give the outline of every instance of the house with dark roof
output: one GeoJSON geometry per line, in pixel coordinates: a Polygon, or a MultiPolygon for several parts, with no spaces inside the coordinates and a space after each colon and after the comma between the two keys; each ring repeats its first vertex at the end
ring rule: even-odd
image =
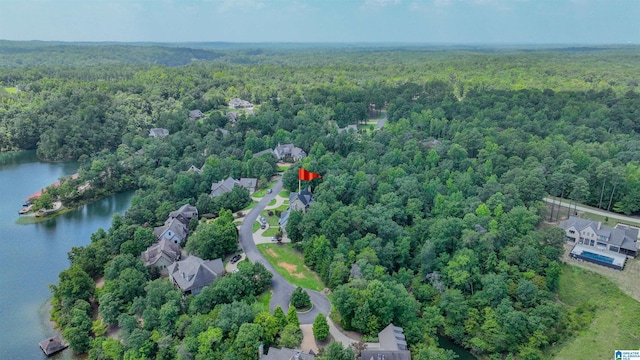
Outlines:
{"type": "Polygon", "coordinates": [[[185,295],[191,294],[195,295],[201,292],[204,287],[210,284],[225,274],[222,259],[208,260],[204,260],[195,256],[190,256],[183,260],[175,262],[168,267],[168,272],[170,280],[183,291],[185,295]]]}
{"type": "Polygon", "coordinates": [[[567,241],[592,247],[596,249],[622,254],[631,258],[635,258],[638,253],[638,229],[627,226],[618,226],[614,228],[604,225],[600,222],[580,218],[572,216],[567,220],[560,222],[559,226],[564,229],[567,241]]]}
{"type": "Polygon", "coordinates": [[[274,148],[273,152],[278,160],[285,160],[290,159],[293,161],[297,161],[307,156],[306,152],[302,149],[297,147],[292,144],[283,144],[285,145],[278,144],[278,146],[274,148]]]}
{"type": "Polygon", "coordinates": [[[150,128],[149,135],[151,137],[162,137],[167,136],[169,135],[169,131],[167,129],[161,128],[152,128],[151,130],[150,128]]]}
{"type": "Polygon", "coordinates": [[[268,154],[272,156],[274,156],[275,155],[272,149],[268,149],[255,153],[253,155],[254,158],[262,156],[268,154]]]}
{"type": "Polygon", "coordinates": [[[39,343],[40,347],[46,356],[50,356],[59,352],[67,348],[68,344],[64,343],[60,337],[61,336],[56,336],[46,339],[39,343]]]}
{"type": "Polygon", "coordinates": [[[290,205],[289,208],[293,211],[301,211],[305,212],[313,201],[313,196],[311,192],[307,189],[303,189],[298,193],[291,193],[289,197],[289,201],[290,205]]]}
{"type": "Polygon", "coordinates": [[[367,343],[366,349],[361,352],[360,360],[411,360],[411,354],[408,349],[405,337],[402,328],[390,324],[378,334],[379,342],[377,343],[367,343]]]}
{"type": "Polygon", "coordinates": [[[250,194],[256,191],[258,182],[257,178],[241,178],[236,180],[231,177],[212,184],[211,189],[210,196],[213,197],[219,196],[227,192],[231,192],[233,188],[237,186],[242,187],[248,190],[250,194]]]}
{"type": "Polygon", "coordinates": [[[171,212],[163,225],[159,227],[155,227],[153,231],[154,234],[158,240],[166,239],[177,244],[181,243],[186,239],[188,232],[188,227],[189,223],[192,218],[198,218],[198,211],[196,207],[189,204],[185,204],[175,211],[171,212]]]}
{"type": "Polygon", "coordinates": [[[240,99],[241,98],[232,98],[229,102],[229,107],[234,109],[243,108],[253,108],[254,105],[248,101],[240,99]]]}
{"type": "Polygon", "coordinates": [[[234,112],[228,112],[227,111],[226,116],[229,122],[234,123],[238,120],[238,116],[239,116],[238,112],[232,111],[234,112]]]}
{"type": "Polygon", "coordinates": [[[315,354],[311,353],[311,350],[308,354],[300,350],[285,348],[277,349],[279,348],[270,347],[266,355],[260,355],[259,358],[261,360],[315,360],[315,354]]]}
{"type": "Polygon", "coordinates": [[[157,267],[161,274],[166,276],[168,272],[167,268],[176,261],[180,259],[181,250],[179,245],[163,237],[159,242],[154,244],[141,254],[141,258],[146,267],[157,267]]]}
{"type": "Polygon", "coordinates": [[[192,120],[198,120],[205,117],[204,113],[198,109],[194,110],[191,110],[189,113],[189,119],[192,120]]]}

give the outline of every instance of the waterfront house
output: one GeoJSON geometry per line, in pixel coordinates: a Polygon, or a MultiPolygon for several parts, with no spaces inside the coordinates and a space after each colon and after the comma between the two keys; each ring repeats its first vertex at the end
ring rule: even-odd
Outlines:
{"type": "Polygon", "coordinates": [[[169,240],[163,238],[163,239],[149,247],[146,251],[142,252],[141,258],[146,267],[155,267],[159,270],[160,274],[166,276],[168,273],[167,269],[169,266],[180,258],[181,250],[179,245],[169,240]]]}
{"type": "Polygon", "coordinates": [[[183,260],[175,262],[168,267],[168,272],[170,280],[183,291],[185,295],[191,294],[195,295],[201,292],[204,287],[210,284],[225,274],[222,259],[208,260],[204,260],[195,256],[190,256],[183,260]]]}
{"type": "Polygon", "coordinates": [[[571,216],[568,220],[560,222],[559,226],[565,230],[566,240],[575,244],[581,244],[605,251],[622,254],[634,259],[638,252],[638,229],[623,225],[612,228],[601,223],[594,221],[571,216]]]}
{"type": "Polygon", "coordinates": [[[391,324],[378,333],[379,343],[367,343],[366,349],[361,352],[360,360],[378,360],[382,359],[389,360],[411,360],[411,354],[407,347],[406,340],[402,328],[391,324]]]}

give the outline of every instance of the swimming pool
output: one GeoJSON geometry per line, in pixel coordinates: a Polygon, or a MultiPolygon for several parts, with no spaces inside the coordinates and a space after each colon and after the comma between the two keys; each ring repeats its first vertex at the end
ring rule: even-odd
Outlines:
{"type": "Polygon", "coordinates": [[[592,259],[598,261],[606,263],[612,264],[614,263],[614,259],[610,257],[599,254],[594,253],[587,251],[582,251],[581,255],[584,257],[592,259]]]}

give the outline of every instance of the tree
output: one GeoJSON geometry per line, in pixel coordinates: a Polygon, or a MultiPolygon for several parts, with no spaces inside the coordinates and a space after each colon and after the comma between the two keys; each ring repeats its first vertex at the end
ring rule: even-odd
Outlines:
{"type": "Polygon", "coordinates": [[[332,360],[354,360],[355,356],[351,347],[343,347],[342,343],[335,341],[331,341],[328,346],[324,350],[324,351],[320,357],[321,359],[332,360]]]}
{"type": "Polygon", "coordinates": [[[287,324],[287,317],[284,312],[282,308],[278,305],[274,310],[274,317],[276,321],[278,327],[278,331],[281,331],[287,324]]]}
{"type": "Polygon", "coordinates": [[[190,236],[187,242],[186,249],[188,252],[207,260],[215,259],[222,257],[226,254],[235,251],[238,246],[238,232],[233,220],[233,216],[230,210],[221,210],[218,218],[211,223],[205,223],[199,226],[197,232],[190,236]]]}
{"type": "Polygon", "coordinates": [[[277,334],[281,330],[279,327],[278,321],[275,316],[267,311],[263,311],[258,314],[254,320],[254,323],[258,324],[262,327],[265,341],[268,345],[273,343],[277,334]]]}
{"type": "Polygon", "coordinates": [[[300,324],[299,321],[295,307],[291,306],[290,306],[287,313],[287,323],[288,325],[292,325],[299,328],[300,324]]]}
{"type": "Polygon", "coordinates": [[[576,177],[573,182],[572,185],[571,199],[575,201],[575,206],[577,210],[577,204],[582,202],[584,199],[588,198],[590,194],[589,189],[589,185],[587,181],[582,177],[576,177]]]}
{"type": "Polygon", "coordinates": [[[311,303],[310,298],[307,292],[303,289],[299,287],[297,287],[293,292],[291,296],[291,305],[297,309],[307,308],[311,306],[311,303]]]}
{"type": "Polygon", "coordinates": [[[238,333],[233,343],[232,348],[239,357],[240,359],[253,360],[257,358],[259,346],[263,337],[263,330],[261,326],[257,324],[247,323],[243,323],[239,328],[238,333]]]}
{"type": "Polygon", "coordinates": [[[329,326],[325,316],[323,314],[319,313],[314,320],[313,327],[313,332],[315,339],[320,341],[324,340],[328,337],[329,333],[329,326]]]}
{"type": "Polygon", "coordinates": [[[290,323],[281,331],[279,340],[278,342],[279,346],[284,347],[291,348],[295,348],[299,346],[303,338],[302,333],[299,327],[295,325],[290,323]]]}
{"type": "Polygon", "coordinates": [[[68,325],[64,328],[63,333],[64,338],[68,341],[70,346],[75,353],[83,353],[88,351],[91,343],[91,337],[90,335],[92,327],[92,323],[91,318],[88,312],[91,308],[87,302],[83,300],[77,300],[71,310],[71,318],[68,325]]]}
{"type": "Polygon", "coordinates": [[[289,217],[287,221],[286,228],[287,235],[291,240],[293,242],[299,242],[303,240],[303,236],[302,232],[299,227],[299,225],[303,219],[303,215],[301,211],[296,211],[290,210],[289,217]]]}

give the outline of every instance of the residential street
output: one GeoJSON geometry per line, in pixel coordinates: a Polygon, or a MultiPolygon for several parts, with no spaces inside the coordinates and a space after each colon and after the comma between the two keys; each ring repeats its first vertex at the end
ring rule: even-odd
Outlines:
{"type": "MultiPolygon", "coordinates": [[[[593,209],[581,206],[577,206],[576,209],[579,211],[586,212],[619,220],[624,221],[637,223],[640,222],[640,218],[626,216],[604,210],[593,209]]],[[[558,200],[544,197],[544,202],[550,203],[559,204],[558,200]]],[[[563,206],[567,206],[569,201],[565,199],[562,203],[563,206]]],[[[572,205],[572,209],[573,207],[576,205],[572,205]]]]}
{"type": "MultiPolygon", "coordinates": [[[[288,309],[290,297],[295,287],[284,279],[259,252],[253,240],[252,225],[256,220],[261,212],[269,203],[282,189],[282,183],[280,178],[274,186],[271,194],[266,194],[252,210],[245,216],[242,224],[239,230],[239,240],[247,258],[254,262],[260,262],[273,274],[272,283],[273,295],[270,304],[270,309],[273,311],[279,304],[286,313],[288,309]]],[[[312,324],[315,317],[319,312],[328,315],[331,308],[330,302],[324,294],[307,289],[314,307],[309,312],[299,315],[300,324],[312,324]]]]}

